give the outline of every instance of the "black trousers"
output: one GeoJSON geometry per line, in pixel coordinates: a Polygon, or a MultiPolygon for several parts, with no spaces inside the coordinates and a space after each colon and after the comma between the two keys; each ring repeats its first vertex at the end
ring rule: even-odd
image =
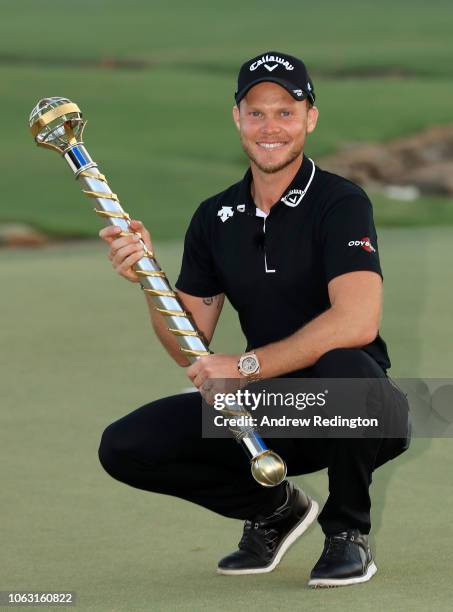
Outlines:
{"type": "MultiPolygon", "coordinates": [[[[136,488],[183,498],[222,515],[243,520],[270,513],[283,502],[284,485],[272,488],[264,488],[255,482],[250,473],[248,458],[234,439],[201,438],[201,397],[199,393],[187,393],[164,398],[143,406],[109,425],[103,433],[99,450],[99,459],[105,470],[114,478],[136,488]]],[[[307,438],[303,439],[271,438],[268,445],[285,459],[289,476],[305,474],[328,468],[329,496],[318,519],[324,533],[329,534],[351,528],[358,528],[363,534],[370,531],[370,500],[369,489],[374,469],[402,453],[408,447],[408,440],[396,438],[307,438]]],[[[320,378],[385,378],[386,374],[370,355],[360,349],[337,349],[327,353],[313,366],[306,371],[309,376],[320,378]]]]}

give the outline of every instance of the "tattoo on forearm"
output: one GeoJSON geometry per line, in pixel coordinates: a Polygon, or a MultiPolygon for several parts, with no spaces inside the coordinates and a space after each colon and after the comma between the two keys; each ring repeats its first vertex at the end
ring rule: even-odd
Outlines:
{"type": "Polygon", "coordinates": [[[202,300],[205,305],[210,306],[214,304],[214,302],[217,302],[217,307],[220,308],[221,304],[221,294],[217,295],[216,296],[203,298],[202,300]]]}

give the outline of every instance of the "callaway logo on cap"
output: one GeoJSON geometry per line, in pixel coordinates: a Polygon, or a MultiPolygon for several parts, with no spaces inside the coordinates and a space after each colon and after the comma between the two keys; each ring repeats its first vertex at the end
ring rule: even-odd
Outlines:
{"type": "Polygon", "coordinates": [[[239,104],[240,100],[245,96],[251,87],[261,82],[275,82],[283,87],[297,100],[302,100],[307,99],[313,104],[315,100],[314,88],[304,63],[297,58],[280,52],[269,51],[247,61],[241,66],[238,77],[237,90],[235,94],[236,103],[239,104]]]}

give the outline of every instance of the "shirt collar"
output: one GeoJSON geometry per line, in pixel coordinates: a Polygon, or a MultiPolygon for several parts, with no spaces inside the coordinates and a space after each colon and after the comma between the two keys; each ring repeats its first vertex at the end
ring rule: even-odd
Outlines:
{"type": "MultiPolygon", "coordinates": [[[[282,206],[286,205],[287,207],[294,208],[298,206],[311,180],[314,168],[313,162],[305,155],[303,155],[303,160],[294,178],[273,206],[282,206]]],[[[249,166],[240,184],[239,193],[240,202],[235,206],[239,211],[254,216],[256,215],[256,207],[251,194],[251,190],[252,174],[249,166]]]]}

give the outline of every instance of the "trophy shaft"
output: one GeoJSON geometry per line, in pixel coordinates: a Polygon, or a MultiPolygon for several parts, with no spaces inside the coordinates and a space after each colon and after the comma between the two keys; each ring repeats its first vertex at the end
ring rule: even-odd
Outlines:
{"type": "MultiPolygon", "coordinates": [[[[142,241],[145,254],[133,267],[140,275],[140,283],[143,289],[151,294],[155,306],[162,310],[175,313],[174,315],[165,314],[169,327],[179,332],[176,336],[181,348],[190,351],[206,354],[210,354],[208,349],[187,315],[163,272],[154,257],[149,256],[145,245],[142,241]]],[[[91,196],[95,205],[95,212],[107,213],[101,216],[107,224],[119,226],[125,233],[130,231],[128,217],[117,199],[112,199],[112,193],[106,180],[100,180],[94,176],[99,173],[96,165],[91,165],[87,176],[83,174],[83,169],[78,175],[78,180],[83,185],[83,192],[98,195],[91,196]]],[[[194,361],[198,355],[186,354],[190,361],[194,361]]]]}
{"type": "MultiPolygon", "coordinates": [[[[82,187],[83,193],[93,201],[95,211],[107,224],[119,226],[124,234],[131,234],[129,216],[123,209],[116,194],[112,192],[105,177],[100,171],[83,144],[82,136],[85,125],[79,108],[68,99],[55,97],[40,100],[30,115],[30,128],[37,144],[61,153],[82,187]]],[[[142,289],[150,296],[156,309],[165,317],[169,331],[175,335],[181,350],[191,362],[204,355],[210,355],[209,347],[180,302],[154,256],[142,241],[144,255],[133,267],[139,276],[142,289]]],[[[286,466],[283,460],[275,453],[269,450],[259,435],[249,425],[229,427],[232,436],[242,445],[251,462],[252,477],[263,486],[270,487],[280,484],[286,476],[286,466]]],[[[232,406],[238,415],[249,416],[244,406],[232,406]]]]}

